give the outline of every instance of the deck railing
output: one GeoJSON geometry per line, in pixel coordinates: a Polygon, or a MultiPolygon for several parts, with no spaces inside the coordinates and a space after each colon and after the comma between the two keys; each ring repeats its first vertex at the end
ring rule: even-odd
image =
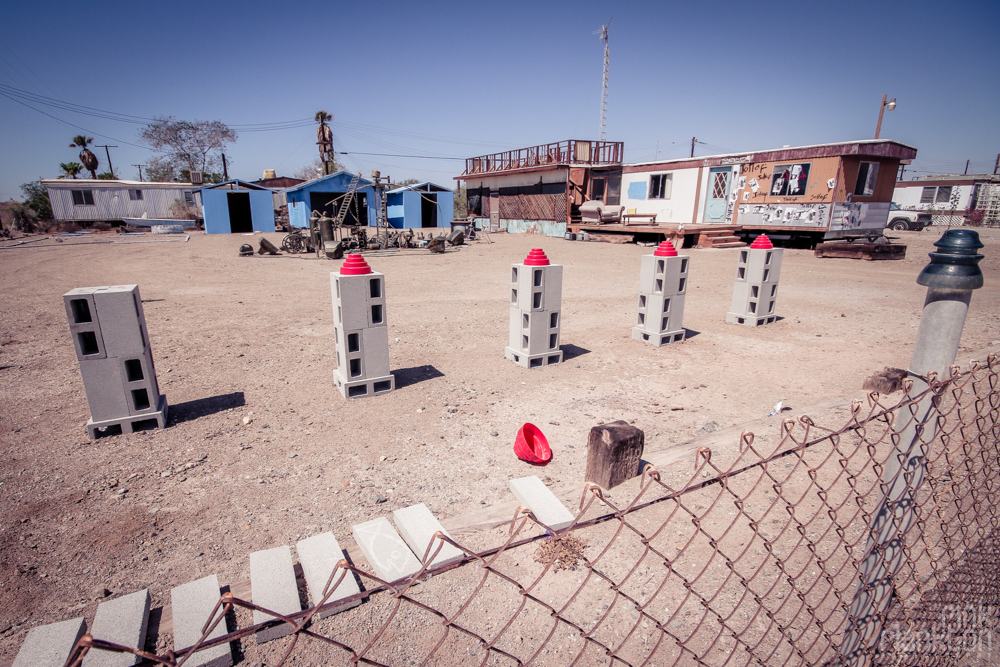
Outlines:
{"type": "Polygon", "coordinates": [[[567,140],[554,143],[540,145],[480,156],[466,159],[466,167],[463,175],[494,173],[558,164],[610,165],[622,163],[623,142],[567,140]]]}

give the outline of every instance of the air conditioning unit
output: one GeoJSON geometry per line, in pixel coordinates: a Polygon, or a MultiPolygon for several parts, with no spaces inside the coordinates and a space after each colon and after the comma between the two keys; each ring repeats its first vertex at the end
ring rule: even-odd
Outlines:
{"type": "Polygon", "coordinates": [[[204,181],[203,180],[203,172],[199,171],[190,171],[190,182],[195,185],[202,185],[204,181]]]}

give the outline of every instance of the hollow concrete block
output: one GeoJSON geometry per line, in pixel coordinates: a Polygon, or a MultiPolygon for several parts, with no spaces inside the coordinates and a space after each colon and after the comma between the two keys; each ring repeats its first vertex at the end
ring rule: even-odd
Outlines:
{"type": "MultiPolygon", "coordinates": [[[[140,650],[144,650],[150,607],[150,597],[148,589],[103,602],[98,606],[91,633],[94,638],[140,650]]],[[[83,660],[83,667],[129,667],[139,662],[139,657],[128,653],[116,653],[108,651],[90,650],[83,660]]]]}
{"type": "MultiPolygon", "coordinates": [[[[434,539],[434,533],[439,532],[450,537],[425,504],[422,503],[393,511],[393,518],[399,533],[414,554],[422,561],[429,546],[434,539]]],[[[459,548],[438,539],[432,548],[431,554],[437,549],[437,554],[427,566],[432,568],[442,566],[460,560],[464,554],[459,548]]]]}
{"type": "Polygon", "coordinates": [[[86,625],[83,616],[69,620],[42,626],[35,627],[30,630],[13,662],[12,667],[63,667],[80,637],[85,633],[86,625]]]}
{"type": "MultiPolygon", "coordinates": [[[[252,601],[256,604],[282,615],[289,615],[301,611],[301,607],[290,547],[284,546],[250,553],[250,565],[252,601]]],[[[259,644],[286,636],[292,632],[292,627],[285,622],[258,630],[254,635],[259,644]]],[[[274,619],[273,615],[254,609],[253,614],[254,625],[274,619]]]]}
{"type": "Polygon", "coordinates": [[[119,360],[115,358],[80,360],[79,365],[92,420],[96,422],[129,416],[129,402],[124,389],[119,360]]]}
{"type": "Polygon", "coordinates": [[[388,336],[388,328],[383,326],[364,328],[362,336],[362,349],[364,353],[365,365],[365,377],[381,377],[389,375],[390,367],[388,336]]]}
{"type": "MultiPolygon", "coordinates": [[[[344,554],[333,533],[325,532],[297,542],[296,549],[312,604],[317,605],[321,602],[325,594],[325,588],[338,562],[344,559],[344,554]]],[[[325,604],[330,604],[361,592],[353,572],[347,570],[325,604]]],[[[320,619],[361,604],[361,599],[356,600],[332,607],[316,614],[320,619]]],[[[341,574],[338,573],[332,583],[336,583],[341,574]]]]}

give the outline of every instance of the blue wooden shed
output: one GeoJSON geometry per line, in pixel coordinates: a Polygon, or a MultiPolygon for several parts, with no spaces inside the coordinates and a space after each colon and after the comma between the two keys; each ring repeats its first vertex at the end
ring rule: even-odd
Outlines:
{"type": "MultiPolygon", "coordinates": [[[[332,217],[336,214],[341,200],[346,194],[354,175],[346,171],[340,171],[284,190],[288,206],[289,223],[295,227],[308,228],[310,216],[314,210],[332,217]]],[[[377,203],[372,181],[362,178],[359,182],[356,199],[349,208],[344,222],[349,225],[362,224],[374,227],[377,223],[377,203]]]]}
{"type": "Polygon", "coordinates": [[[223,183],[208,185],[197,190],[201,196],[201,203],[206,233],[226,233],[275,232],[275,224],[273,196],[274,190],[235,179],[223,183]]]}
{"type": "Polygon", "coordinates": [[[394,189],[387,192],[387,214],[389,225],[395,228],[405,228],[450,227],[453,218],[454,202],[454,191],[432,183],[426,182],[394,189]]]}

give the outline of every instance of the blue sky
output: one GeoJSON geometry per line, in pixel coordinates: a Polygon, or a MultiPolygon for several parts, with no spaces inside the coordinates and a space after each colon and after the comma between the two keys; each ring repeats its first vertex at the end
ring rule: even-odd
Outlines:
{"type": "MultiPolygon", "coordinates": [[[[0,84],[80,105],[144,118],[161,115],[242,125],[309,119],[321,108],[334,114],[335,146],[348,168],[448,184],[463,169],[462,161],[362,155],[384,153],[458,158],[570,138],[598,138],[603,51],[596,31],[613,16],[607,138],[625,142],[627,161],[659,158],[686,156],[695,135],[698,155],[873,138],[882,93],[897,98],[898,108],[885,114],[881,136],[916,146],[920,153],[909,174],[960,172],[971,159],[970,172],[992,172],[1000,146],[999,2],[839,2],[817,3],[687,2],[577,2],[434,3],[246,2],[239,3],[9,2],[0,9],[0,84]]],[[[137,145],[140,126],[33,104],[61,122],[0,96],[0,199],[20,196],[19,184],[40,177],[57,177],[59,162],[76,161],[77,151],[66,146],[81,127],[100,144],[118,144],[111,156],[117,173],[131,179],[154,153],[137,145]]],[[[287,176],[316,157],[314,130],[307,127],[267,132],[243,132],[229,151],[232,176],[253,180],[269,167],[287,176]]],[[[104,149],[95,150],[105,170],[104,149]]]]}

